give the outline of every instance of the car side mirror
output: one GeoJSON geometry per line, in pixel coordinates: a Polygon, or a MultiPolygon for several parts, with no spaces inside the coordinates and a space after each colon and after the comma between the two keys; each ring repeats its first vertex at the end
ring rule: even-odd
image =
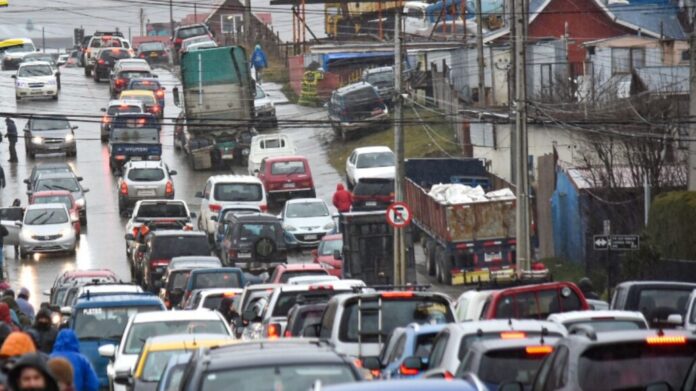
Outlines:
{"type": "Polygon", "coordinates": [[[178,174],[179,173],[175,170],[170,170],[169,173],[170,176],[173,176],[178,174]]]}
{"type": "Polygon", "coordinates": [[[111,359],[115,357],[116,350],[116,346],[113,344],[105,344],[107,345],[103,345],[98,348],[98,352],[101,357],[110,358],[112,358],[111,359]]]}
{"type": "Polygon", "coordinates": [[[249,310],[244,311],[242,315],[242,320],[249,323],[253,322],[258,320],[259,318],[256,312],[252,309],[247,309],[249,310]]]}
{"type": "Polygon", "coordinates": [[[218,220],[218,216],[214,215],[210,217],[211,220],[217,222],[218,220]]]}
{"type": "Polygon", "coordinates": [[[379,361],[378,358],[374,357],[367,357],[365,358],[364,358],[362,363],[364,368],[372,371],[373,370],[380,370],[382,369],[379,361]]]}
{"type": "Polygon", "coordinates": [[[506,382],[498,386],[498,391],[524,391],[524,387],[522,383],[518,382],[506,382]]]}
{"type": "Polygon", "coordinates": [[[134,235],[131,233],[127,233],[129,234],[125,234],[125,240],[130,241],[134,241],[135,239],[134,235]]]}
{"type": "Polygon", "coordinates": [[[421,358],[416,356],[411,356],[404,359],[401,365],[401,367],[408,369],[420,371],[427,368],[426,367],[421,358]]]}
{"type": "Polygon", "coordinates": [[[203,198],[203,193],[201,192],[196,192],[195,195],[196,198],[203,198]]]}
{"type": "Polygon", "coordinates": [[[15,79],[18,77],[15,75],[11,75],[11,78],[15,79]]]}
{"type": "Polygon", "coordinates": [[[15,221],[14,224],[16,226],[21,228],[23,225],[23,223],[19,221],[15,221]]]}
{"type": "Polygon", "coordinates": [[[319,335],[319,328],[320,324],[312,324],[305,326],[302,331],[302,335],[303,337],[312,338],[317,338],[319,335]]]}
{"type": "Polygon", "coordinates": [[[340,250],[334,250],[333,253],[333,258],[336,260],[341,260],[342,258],[342,256],[340,250]]]}
{"type": "Polygon", "coordinates": [[[194,212],[190,212],[190,214],[189,214],[191,218],[193,218],[197,217],[197,214],[194,212]]]}
{"type": "Polygon", "coordinates": [[[116,372],[114,379],[114,383],[121,385],[128,386],[132,386],[133,380],[130,371],[118,371],[120,372],[116,372]]]}
{"type": "Polygon", "coordinates": [[[681,314],[670,314],[667,319],[667,323],[671,325],[675,325],[679,326],[683,325],[683,318],[681,314]]]}

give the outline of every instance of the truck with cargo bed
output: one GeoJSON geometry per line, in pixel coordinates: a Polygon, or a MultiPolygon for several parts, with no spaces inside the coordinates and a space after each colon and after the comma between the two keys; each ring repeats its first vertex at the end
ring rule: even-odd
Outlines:
{"type": "Polygon", "coordinates": [[[109,162],[112,173],[119,173],[125,163],[131,160],[161,160],[162,148],[159,135],[160,127],[158,120],[153,115],[145,113],[128,113],[114,117],[112,122],[108,145],[109,155],[109,162]]]}
{"type": "Polygon", "coordinates": [[[180,77],[182,88],[181,95],[177,87],[173,91],[176,105],[182,107],[184,115],[177,123],[177,130],[175,134],[175,145],[189,155],[192,168],[196,170],[218,167],[229,167],[233,161],[245,161],[242,157],[237,155],[243,153],[238,144],[243,142],[243,134],[253,130],[254,116],[254,96],[255,84],[251,76],[244,47],[228,46],[191,52],[182,53],[180,77]]]}
{"type": "MultiPolygon", "coordinates": [[[[437,198],[431,191],[434,186],[453,184],[465,185],[474,188],[480,186],[483,191],[498,190],[496,184],[502,182],[487,171],[483,159],[459,159],[444,158],[440,159],[409,159],[405,161],[405,199],[412,212],[412,223],[421,235],[428,273],[437,277],[438,281],[448,284],[504,284],[519,281],[515,264],[516,250],[516,199],[510,192],[505,196],[486,196],[481,192],[475,201],[462,201],[461,197],[451,202],[437,198]]],[[[526,280],[545,280],[548,276],[548,270],[541,264],[535,264],[531,271],[525,271],[522,277],[526,280]]]]}

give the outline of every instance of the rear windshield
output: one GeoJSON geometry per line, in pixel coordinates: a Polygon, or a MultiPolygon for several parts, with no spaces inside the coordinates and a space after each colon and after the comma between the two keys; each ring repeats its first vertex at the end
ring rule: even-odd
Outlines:
{"type": "Polygon", "coordinates": [[[199,391],[208,391],[229,390],[232,383],[236,391],[271,390],[301,391],[317,389],[316,385],[321,384],[322,388],[332,384],[349,383],[357,381],[356,376],[349,365],[327,364],[318,362],[311,364],[291,365],[235,368],[212,372],[207,372],[202,375],[202,384],[199,391]]]}
{"type": "Polygon", "coordinates": [[[188,214],[184,205],[180,203],[170,203],[156,204],[146,203],[139,206],[137,217],[140,218],[189,218],[188,214]]]}
{"type": "Polygon", "coordinates": [[[72,201],[70,197],[66,195],[67,196],[45,196],[35,197],[33,201],[34,204],[58,203],[61,203],[65,205],[67,209],[72,209],[72,201]]]}
{"type": "Polygon", "coordinates": [[[49,190],[66,190],[72,192],[76,192],[80,191],[80,188],[78,182],[75,178],[52,178],[48,179],[38,179],[36,186],[36,191],[49,190]]]}
{"type": "Polygon", "coordinates": [[[301,270],[299,271],[286,271],[281,275],[280,282],[283,283],[287,283],[290,278],[301,276],[324,276],[328,274],[325,270],[307,270],[303,271],[301,270]]]}
{"type": "Polygon", "coordinates": [[[263,194],[263,190],[261,185],[256,183],[220,183],[215,185],[214,194],[214,199],[218,201],[254,202],[262,200],[263,194]]]}
{"type": "Polygon", "coordinates": [[[205,236],[193,236],[183,235],[181,236],[162,236],[156,237],[153,241],[152,259],[170,259],[176,256],[201,255],[210,255],[210,251],[207,239],[205,236]]]}
{"type": "Polygon", "coordinates": [[[667,382],[674,389],[679,389],[685,376],[696,354],[696,347],[693,343],[665,345],[650,345],[645,342],[635,342],[607,345],[601,345],[592,347],[585,351],[580,358],[578,368],[578,378],[582,389],[587,391],[605,389],[642,389],[649,384],[659,382],[667,382]]]}
{"type": "Polygon", "coordinates": [[[196,27],[184,28],[178,30],[177,35],[178,38],[185,39],[191,37],[202,35],[207,35],[207,32],[205,28],[201,26],[194,26],[196,27]]]}
{"type": "Polygon", "coordinates": [[[228,288],[238,288],[242,287],[238,272],[211,272],[209,273],[197,273],[193,274],[192,289],[228,288]]]}
{"type": "Polygon", "coordinates": [[[521,349],[506,349],[504,350],[497,350],[488,352],[482,357],[478,373],[478,377],[485,383],[498,385],[505,382],[519,382],[526,386],[532,384],[535,375],[542,363],[546,355],[542,354],[527,354],[525,350],[521,349]]]}
{"type": "Polygon", "coordinates": [[[165,178],[165,174],[163,170],[159,168],[139,168],[137,169],[132,169],[128,171],[128,179],[132,181],[151,182],[160,181],[165,178]]]}
{"type": "Polygon", "coordinates": [[[113,106],[109,107],[108,112],[107,114],[112,115],[114,115],[118,113],[142,113],[142,109],[138,106],[128,105],[119,105],[117,106],[113,106]]]}
{"type": "Polygon", "coordinates": [[[138,49],[140,51],[155,51],[164,50],[165,48],[163,44],[159,42],[147,42],[141,44],[138,49]]]}
{"type": "Polygon", "coordinates": [[[328,302],[330,298],[338,294],[345,293],[348,291],[342,290],[319,290],[317,291],[310,291],[300,292],[296,291],[288,292],[281,292],[273,310],[272,316],[281,316],[286,317],[291,308],[296,304],[298,304],[298,297],[301,304],[316,304],[328,302]]]}
{"type": "Polygon", "coordinates": [[[305,174],[305,168],[304,161],[287,161],[283,162],[273,162],[271,169],[271,175],[282,175],[301,174],[305,174]]]}
{"type": "MultiPolygon", "coordinates": [[[[440,300],[433,300],[427,297],[417,297],[409,299],[382,300],[382,335],[388,335],[397,327],[403,327],[412,323],[423,324],[442,324],[454,322],[454,317],[446,303],[440,300]]],[[[347,303],[341,324],[339,335],[340,340],[346,342],[358,342],[358,321],[359,317],[358,304],[357,300],[347,303]]],[[[365,342],[378,342],[377,336],[378,328],[378,300],[363,301],[362,326],[363,332],[369,334],[361,339],[365,342]]]]}
{"type": "Polygon", "coordinates": [[[260,237],[264,237],[274,239],[277,237],[277,234],[281,229],[280,225],[276,223],[246,223],[241,226],[240,240],[245,241],[251,241],[255,240],[260,237]]]}
{"type": "Polygon", "coordinates": [[[118,127],[115,124],[111,133],[111,141],[119,143],[140,143],[157,142],[159,139],[159,133],[157,127],[130,128],[118,127]]]}
{"type": "Polygon", "coordinates": [[[555,288],[537,291],[517,293],[505,296],[498,301],[494,317],[498,319],[546,319],[549,314],[582,310],[580,299],[576,293],[571,289],[567,288],[555,288]],[[562,292],[566,293],[565,297],[562,292]]]}
{"type": "Polygon", "coordinates": [[[685,316],[689,300],[689,297],[693,289],[692,287],[681,289],[644,289],[640,290],[639,299],[639,311],[643,313],[647,320],[650,322],[657,320],[666,320],[669,315],[674,314],[681,314],[685,316]]]}
{"type": "Polygon", "coordinates": [[[150,77],[151,73],[148,71],[122,71],[119,73],[119,77],[131,79],[135,78],[139,78],[150,77]]]}
{"type": "Polygon", "coordinates": [[[216,294],[214,295],[210,295],[206,296],[203,302],[203,307],[205,308],[212,309],[218,309],[223,298],[223,294],[216,294]]]}
{"type": "Polygon", "coordinates": [[[355,186],[354,191],[354,195],[362,196],[375,195],[379,195],[388,196],[394,192],[394,181],[390,180],[385,181],[371,181],[365,182],[361,181],[355,186]]]}
{"type": "Polygon", "coordinates": [[[595,319],[591,320],[565,323],[564,326],[568,329],[578,325],[589,326],[597,332],[632,330],[646,329],[647,327],[644,322],[632,320],[608,319],[595,319]]]}
{"type": "MultiPolygon", "coordinates": [[[[500,339],[501,337],[501,331],[496,331],[494,332],[487,332],[479,334],[472,334],[464,335],[461,339],[459,349],[458,357],[461,361],[465,355],[469,352],[469,349],[473,343],[481,341],[500,339]]],[[[539,339],[542,335],[541,330],[537,331],[524,331],[526,338],[533,339],[539,339]]],[[[549,332],[547,336],[562,338],[563,335],[553,332],[549,332]]]]}
{"type": "Polygon", "coordinates": [[[293,330],[289,330],[293,336],[300,336],[305,327],[309,325],[315,325],[320,323],[324,312],[324,307],[311,310],[305,310],[300,312],[295,318],[295,322],[292,326],[293,330]]]}
{"type": "Polygon", "coordinates": [[[389,167],[394,166],[394,154],[391,152],[374,152],[372,153],[367,153],[359,155],[356,165],[357,168],[368,168],[385,167],[389,167]]]}
{"type": "Polygon", "coordinates": [[[118,116],[114,118],[113,127],[115,129],[150,129],[154,128],[156,130],[158,126],[157,120],[153,117],[149,115],[142,116],[118,116]]]}
{"type": "Polygon", "coordinates": [[[100,58],[103,59],[120,59],[131,58],[130,53],[126,50],[103,50],[100,54],[100,58]]]}
{"type": "Polygon", "coordinates": [[[373,87],[367,87],[366,88],[362,88],[346,93],[344,97],[346,105],[354,105],[367,104],[375,102],[379,100],[379,96],[373,87]]]}
{"type": "Polygon", "coordinates": [[[131,82],[129,87],[130,89],[139,90],[148,90],[155,91],[160,89],[161,88],[159,84],[155,82],[148,80],[140,80],[136,79],[131,82]]]}
{"type": "Polygon", "coordinates": [[[389,70],[389,71],[376,72],[367,74],[365,78],[365,81],[375,86],[381,86],[379,87],[393,85],[394,79],[393,71],[389,70]]]}

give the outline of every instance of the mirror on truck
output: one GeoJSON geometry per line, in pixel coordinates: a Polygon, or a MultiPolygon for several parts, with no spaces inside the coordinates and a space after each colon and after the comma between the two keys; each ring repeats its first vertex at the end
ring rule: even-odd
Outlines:
{"type": "Polygon", "coordinates": [[[177,106],[181,105],[180,104],[179,92],[178,87],[174,87],[172,90],[173,97],[174,101],[174,104],[177,106]]]}

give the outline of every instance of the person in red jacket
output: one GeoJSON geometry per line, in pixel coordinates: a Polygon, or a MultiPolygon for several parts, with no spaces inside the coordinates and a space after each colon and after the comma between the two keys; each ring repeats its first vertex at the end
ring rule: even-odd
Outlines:
{"type": "Polygon", "coordinates": [[[349,212],[351,208],[352,202],[352,194],[344,188],[343,184],[338,183],[336,189],[336,191],[333,196],[332,202],[334,206],[338,209],[339,213],[349,212]]]}

